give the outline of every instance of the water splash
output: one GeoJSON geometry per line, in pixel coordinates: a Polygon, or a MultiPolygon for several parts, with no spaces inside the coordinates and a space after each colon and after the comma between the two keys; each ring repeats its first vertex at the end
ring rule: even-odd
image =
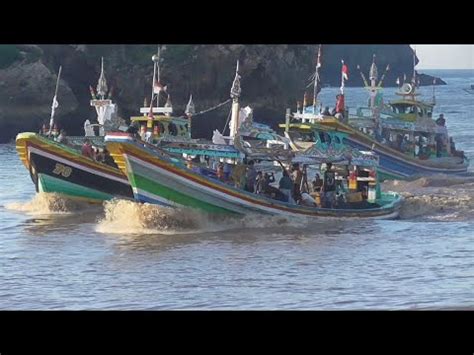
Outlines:
{"type": "Polygon", "coordinates": [[[400,211],[400,217],[403,219],[417,219],[441,221],[466,221],[474,219],[474,177],[455,177],[443,175],[425,177],[410,181],[400,181],[396,180],[383,183],[383,189],[398,192],[406,198],[400,211]]]}
{"type": "Polygon", "coordinates": [[[70,214],[89,207],[89,204],[72,200],[56,193],[49,193],[39,192],[30,201],[24,202],[13,202],[5,205],[5,208],[11,210],[21,212],[25,212],[29,214],[36,215],[61,214],[70,214]]]}
{"type": "Polygon", "coordinates": [[[171,208],[145,203],[141,203],[124,200],[113,200],[104,202],[104,208],[105,216],[97,223],[96,232],[116,234],[177,234],[214,232],[227,230],[247,228],[261,228],[301,226],[304,221],[275,216],[249,215],[244,217],[210,214],[188,208],[171,208]]]}

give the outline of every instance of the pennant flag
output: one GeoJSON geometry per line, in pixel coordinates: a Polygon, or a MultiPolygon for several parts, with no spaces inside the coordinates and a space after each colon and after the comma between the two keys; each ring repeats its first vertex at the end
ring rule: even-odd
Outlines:
{"type": "Polygon", "coordinates": [[[195,106],[192,99],[192,95],[190,95],[190,98],[185,110],[185,114],[188,116],[191,116],[195,114],[195,106]]]}
{"type": "Polygon", "coordinates": [[[57,108],[59,105],[59,103],[58,103],[56,95],[53,97],[52,108],[53,110],[57,108]]]}
{"type": "Polygon", "coordinates": [[[346,64],[345,65],[343,59],[342,62],[342,75],[344,79],[344,80],[348,80],[348,68],[346,64]]]}

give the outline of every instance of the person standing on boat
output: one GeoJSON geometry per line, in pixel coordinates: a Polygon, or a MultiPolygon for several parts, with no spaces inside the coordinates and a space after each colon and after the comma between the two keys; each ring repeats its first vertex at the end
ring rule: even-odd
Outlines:
{"type": "Polygon", "coordinates": [[[248,164],[246,175],[246,190],[253,193],[255,190],[255,185],[257,174],[257,172],[254,166],[254,162],[250,161],[248,164]]]}
{"type": "Polygon", "coordinates": [[[322,180],[320,177],[320,175],[316,173],[314,180],[312,182],[312,188],[313,192],[317,192],[319,193],[321,189],[323,181],[322,180]]]}
{"type": "Polygon", "coordinates": [[[217,177],[219,180],[224,181],[225,177],[224,176],[224,165],[221,161],[218,165],[216,173],[217,177]]]}
{"type": "Polygon", "coordinates": [[[255,187],[255,193],[258,194],[263,194],[264,192],[264,181],[263,173],[260,171],[258,172],[257,173],[255,187]]]}
{"type": "Polygon", "coordinates": [[[436,124],[439,126],[443,126],[444,128],[446,121],[444,117],[444,114],[440,114],[438,119],[436,120],[436,124]]]}
{"type": "Polygon", "coordinates": [[[57,140],[58,144],[59,143],[67,144],[66,131],[63,129],[61,129],[60,133],[56,140],[57,140]]]}
{"type": "Polygon", "coordinates": [[[327,163],[327,167],[323,177],[323,183],[320,191],[324,193],[324,207],[329,208],[333,208],[334,204],[336,188],[336,183],[335,174],[332,170],[332,163],[327,163]]]}
{"type": "Polygon", "coordinates": [[[344,94],[338,94],[336,97],[336,104],[334,112],[334,116],[337,116],[335,115],[339,114],[343,117],[340,118],[343,119],[344,118],[345,108],[345,103],[344,94]]]}
{"type": "Polygon", "coordinates": [[[323,116],[331,116],[331,113],[328,106],[327,105],[322,113],[323,116]]]}
{"type": "Polygon", "coordinates": [[[230,164],[226,162],[224,162],[223,170],[224,174],[224,181],[228,181],[230,177],[232,170],[232,168],[230,164]]]}
{"type": "Polygon", "coordinates": [[[232,181],[234,182],[234,186],[241,189],[245,189],[246,183],[246,178],[245,180],[246,172],[246,166],[243,164],[239,162],[234,168],[232,171],[231,176],[232,181]]]}
{"type": "Polygon", "coordinates": [[[301,196],[301,185],[303,177],[303,176],[302,172],[298,163],[295,163],[293,166],[292,176],[293,184],[293,197],[294,201],[298,202],[300,200],[301,196]]]}
{"type": "Polygon", "coordinates": [[[282,177],[281,178],[279,182],[279,188],[282,193],[286,196],[286,200],[285,202],[293,203],[294,205],[294,201],[292,197],[292,192],[293,182],[290,177],[287,170],[283,169],[282,177]]]}
{"type": "Polygon", "coordinates": [[[94,155],[92,145],[89,139],[85,139],[84,143],[81,150],[82,155],[93,159],[94,157],[94,155]]]}

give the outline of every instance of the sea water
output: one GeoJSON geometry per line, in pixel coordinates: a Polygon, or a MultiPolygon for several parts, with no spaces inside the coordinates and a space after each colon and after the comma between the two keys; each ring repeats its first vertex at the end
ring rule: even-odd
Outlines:
{"type": "MultiPolygon", "coordinates": [[[[383,184],[383,189],[401,192],[406,197],[399,220],[388,221],[328,219],[313,220],[251,215],[241,219],[217,217],[186,209],[174,210],[124,201],[111,201],[95,207],[71,201],[54,194],[36,194],[28,173],[17,156],[14,145],[0,145],[0,310],[19,310],[168,309],[474,309],[474,176],[463,178],[440,176],[423,178],[413,181],[388,181],[383,184]]],[[[434,71],[429,73],[444,78],[449,85],[436,87],[437,106],[434,114],[444,113],[450,133],[455,137],[457,149],[464,150],[469,158],[474,162],[474,94],[465,91],[474,81],[474,71],[434,71]]],[[[354,107],[366,100],[367,95],[362,88],[346,88],[347,106],[354,107]]],[[[325,88],[321,94],[324,106],[333,106],[338,88],[325,88]]],[[[432,98],[432,87],[422,87],[423,99],[432,98]]],[[[385,90],[385,101],[394,97],[394,87],[385,90]]]]}

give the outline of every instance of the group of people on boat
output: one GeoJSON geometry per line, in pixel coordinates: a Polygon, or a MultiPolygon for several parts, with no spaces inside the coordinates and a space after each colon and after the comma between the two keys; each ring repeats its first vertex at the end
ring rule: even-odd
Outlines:
{"type": "Polygon", "coordinates": [[[301,167],[300,163],[294,163],[288,169],[281,164],[281,177],[277,180],[275,173],[256,169],[254,160],[238,162],[234,164],[223,161],[213,160],[205,156],[206,168],[196,162],[200,161],[199,156],[193,159],[188,159],[186,167],[200,174],[213,177],[225,183],[231,184],[236,187],[245,191],[292,204],[314,207],[335,208],[340,207],[342,204],[339,198],[344,190],[342,182],[336,179],[336,173],[331,163],[327,163],[323,174],[316,173],[314,178],[309,185],[307,179],[307,170],[305,166],[301,167]]]}
{"type": "Polygon", "coordinates": [[[116,164],[111,156],[109,151],[105,147],[103,148],[93,146],[90,139],[86,138],[81,148],[81,154],[86,157],[90,158],[96,161],[101,163],[106,164],[115,168],[118,168],[116,164]]]}

